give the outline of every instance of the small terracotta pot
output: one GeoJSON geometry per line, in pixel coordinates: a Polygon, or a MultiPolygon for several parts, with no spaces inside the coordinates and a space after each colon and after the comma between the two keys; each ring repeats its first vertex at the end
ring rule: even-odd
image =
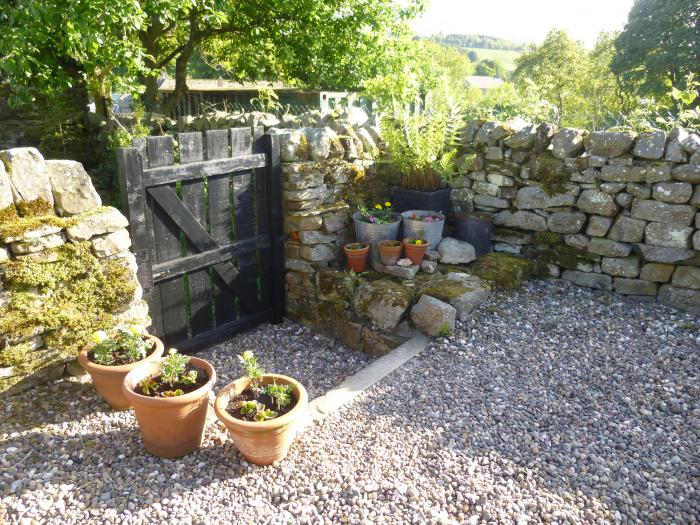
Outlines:
{"type": "Polygon", "coordinates": [[[201,445],[208,407],[209,394],[216,381],[216,372],[210,363],[202,359],[189,357],[190,364],[206,371],[209,376],[208,382],[198,389],[180,396],[168,398],[143,396],[133,390],[142,379],[159,374],[159,361],[147,363],[129,372],[123,382],[123,393],[132,404],[141,433],[144,446],[148,452],[159,457],[172,459],[181,457],[193,451],[201,445]]]}
{"type": "Polygon", "coordinates": [[[233,417],[227,410],[228,402],[247,388],[250,382],[250,378],[241,378],[228,385],[218,394],[215,404],[215,411],[219,419],[224,423],[237,447],[248,461],[257,465],[268,465],[285,458],[292,442],[298,426],[305,414],[308,401],[308,395],[302,384],[292,378],[283,375],[273,374],[265,374],[261,379],[262,384],[269,384],[275,381],[279,384],[290,384],[295,386],[294,397],[298,400],[293,409],[284,415],[269,421],[255,422],[244,421],[233,417]]]}
{"type": "Polygon", "coordinates": [[[366,262],[369,251],[369,243],[349,243],[344,246],[344,251],[346,256],[348,267],[356,273],[361,273],[365,271],[366,267],[366,262]],[[355,245],[362,245],[362,249],[351,249],[347,247],[355,245]]]}
{"type": "Polygon", "coordinates": [[[424,241],[424,244],[420,245],[413,244],[408,242],[410,240],[415,240],[415,238],[407,238],[403,240],[403,246],[405,250],[407,258],[408,258],[415,264],[420,264],[424,257],[425,253],[429,247],[429,243],[424,241]]]}
{"type": "Polygon", "coordinates": [[[387,240],[379,242],[378,247],[382,264],[389,266],[395,265],[400,258],[403,250],[402,244],[397,241],[387,240]],[[393,247],[394,242],[397,245],[393,247]]]}
{"type": "Polygon", "coordinates": [[[78,362],[91,376],[94,387],[104,400],[113,408],[117,410],[122,410],[130,408],[131,404],[122,392],[122,384],[124,379],[129,372],[140,365],[157,360],[161,357],[164,351],[163,343],[157,338],[151,335],[145,335],[145,338],[155,345],[155,349],[145,358],[141,360],[130,364],[115,366],[110,366],[100,365],[91,361],[88,357],[88,353],[92,350],[93,345],[88,345],[81,350],[78,356],[78,362]]]}

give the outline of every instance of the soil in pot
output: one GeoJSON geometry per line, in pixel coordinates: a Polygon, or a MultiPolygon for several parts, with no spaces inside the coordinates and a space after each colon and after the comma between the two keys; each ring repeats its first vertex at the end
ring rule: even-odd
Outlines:
{"type": "Polygon", "coordinates": [[[389,266],[396,265],[397,261],[401,258],[403,247],[401,241],[390,240],[380,241],[378,247],[382,264],[389,266]]]}
{"type": "Polygon", "coordinates": [[[235,418],[245,421],[255,421],[255,413],[243,414],[239,407],[242,402],[255,401],[263,405],[267,408],[276,412],[278,418],[289,412],[298,404],[298,399],[293,394],[290,405],[278,407],[274,399],[263,392],[254,391],[250,389],[246,389],[240,394],[231,399],[227,407],[227,411],[235,418]]]}
{"type": "Polygon", "coordinates": [[[188,364],[185,368],[185,375],[196,372],[196,378],[194,383],[180,381],[176,381],[171,384],[164,382],[161,376],[157,376],[150,378],[150,383],[149,387],[146,391],[143,384],[140,382],[134,390],[141,395],[151,397],[172,397],[168,392],[177,392],[180,396],[194,391],[205,385],[209,379],[209,375],[204,369],[188,364]]]}
{"type": "MultiPolygon", "coordinates": [[[[127,355],[126,349],[119,347],[112,352],[113,360],[109,365],[100,365],[103,366],[120,366],[135,363],[143,359],[142,357],[134,358],[127,355]]],[[[150,344],[146,351],[146,355],[152,354],[156,349],[156,343],[145,337],[143,339],[150,344]]],[[[96,359],[95,354],[95,349],[88,351],[87,356],[91,363],[100,364],[96,359]]]]}

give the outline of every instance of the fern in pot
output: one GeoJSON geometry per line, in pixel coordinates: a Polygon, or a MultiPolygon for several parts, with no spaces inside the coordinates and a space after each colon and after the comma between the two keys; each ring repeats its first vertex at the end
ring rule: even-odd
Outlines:
{"type": "Polygon", "coordinates": [[[392,200],[396,211],[421,210],[448,213],[452,211],[449,182],[456,171],[455,162],[460,141],[460,130],[462,126],[461,113],[457,107],[446,104],[419,113],[399,116],[393,115],[385,117],[381,123],[382,135],[387,147],[388,163],[401,174],[401,186],[392,188],[392,200]]]}

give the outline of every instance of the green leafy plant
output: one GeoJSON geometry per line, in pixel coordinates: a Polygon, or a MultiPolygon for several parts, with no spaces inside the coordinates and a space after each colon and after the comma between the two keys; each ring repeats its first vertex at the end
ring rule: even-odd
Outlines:
{"type": "Polygon", "coordinates": [[[259,108],[262,112],[273,113],[279,110],[282,106],[279,101],[279,97],[275,90],[271,88],[265,88],[258,90],[258,96],[252,99],[251,98],[251,103],[259,108]]]}
{"type": "Polygon", "coordinates": [[[242,415],[249,415],[254,414],[254,420],[259,422],[273,419],[278,416],[278,412],[268,409],[264,404],[254,400],[248,401],[240,401],[237,406],[242,415]]]}
{"type": "Polygon", "coordinates": [[[154,392],[155,392],[158,386],[156,382],[150,377],[144,379],[138,383],[139,388],[142,390],[145,395],[149,395],[154,392]]]}
{"type": "Polygon", "coordinates": [[[259,422],[273,419],[277,417],[278,413],[272,410],[268,409],[263,405],[261,405],[261,409],[258,410],[255,415],[255,421],[259,422]]]}
{"type": "Polygon", "coordinates": [[[294,385],[279,385],[274,383],[272,384],[266,385],[264,389],[265,393],[273,399],[279,411],[283,407],[288,406],[292,401],[292,395],[294,391],[294,385]]]}
{"type": "Polygon", "coordinates": [[[447,323],[443,323],[438,330],[436,335],[439,337],[447,337],[452,334],[452,329],[449,327],[447,323]]]}
{"type": "Polygon", "coordinates": [[[162,397],[175,397],[180,396],[184,394],[183,390],[178,388],[179,389],[165,391],[162,393],[162,397]]]}
{"type": "Polygon", "coordinates": [[[259,381],[264,372],[258,363],[256,358],[252,351],[246,351],[237,357],[243,365],[246,371],[246,376],[251,380],[250,387],[253,390],[259,390],[259,381]]]}
{"type": "Polygon", "coordinates": [[[239,401],[238,408],[243,415],[249,415],[254,413],[258,411],[262,404],[254,400],[248,401],[239,401]]]}
{"type": "Polygon", "coordinates": [[[193,384],[196,380],[197,376],[197,372],[193,370],[185,374],[186,367],[189,361],[189,357],[178,353],[175,349],[170,349],[168,356],[163,359],[160,364],[160,376],[162,381],[170,385],[180,382],[187,384],[193,384]]]}
{"type": "Polygon", "coordinates": [[[146,357],[147,352],[151,345],[151,343],[143,337],[141,328],[133,326],[128,329],[120,328],[110,337],[103,331],[98,331],[92,334],[92,340],[95,344],[92,349],[94,362],[101,365],[106,366],[114,365],[119,360],[127,361],[124,364],[138,361],[146,357]]]}
{"type": "Polygon", "coordinates": [[[371,210],[366,207],[364,206],[357,207],[363,221],[376,224],[387,224],[396,222],[398,220],[397,215],[394,211],[391,202],[386,201],[383,205],[379,203],[375,204],[371,210]]]}

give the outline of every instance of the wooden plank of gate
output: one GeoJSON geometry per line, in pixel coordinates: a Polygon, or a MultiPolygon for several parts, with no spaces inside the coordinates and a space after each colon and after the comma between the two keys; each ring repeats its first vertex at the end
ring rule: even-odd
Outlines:
{"type": "MultiPolygon", "coordinates": [[[[253,171],[254,182],[255,186],[255,200],[257,224],[257,234],[260,236],[269,237],[269,228],[268,224],[266,195],[267,191],[265,173],[265,169],[258,169],[253,171]]],[[[270,288],[270,271],[271,266],[270,255],[270,246],[266,248],[260,249],[257,256],[258,261],[260,280],[260,296],[264,305],[271,305],[270,288]]],[[[265,153],[265,145],[263,136],[264,132],[264,128],[260,126],[254,129],[253,142],[253,151],[256,153],[265,153]]]]}
{"type": "MultiPolygon", "coordinates": [[[[255,236],[254,188],[252,182],[252,171],[248,171],[236,173],[233,179],[234,221],[235,239],[239,241],[255,236]]],[[[252,296],[257,298],[257,282],[258,274],[256,253],[247,253],[236,258],[239,270],[239,281],[243,294],[247,297],[252,296]]],[[[252,153],[252,136],[250,128],[231,128],[231,135],[232,155],[243,155],[252,153]]]]}
{"type": "Polygon", "coordinates": [[[271,240],[270,259],[273,269],[280,269],[276,271],[272,271],[270,276],[272,313],[272,323],[282,322],[285,311],[285,292],[284,273],[281,269],[284,268],[282,198],[282,182],[280,152],[280,137],[276,135],[266,134],[264,140],[267,157],[267,165],[265,175],[266,179],[268,224],[271,240]]]}
{"type": "MultiPolygon", "coordinates": [[[[213,329],[210,278],[207,268],[189,272],[187,281],[189,286],[190,318],[191,335],[194,336],[213,329]]],[[[207,224],[204,177],[181,182],[182,200],[199,224],[205,229],[207,224]]],[[[185,164],[204,161],[203,140],[202,132],[178,133],[178,139],[180,150],[180,163],[185,164]]],[[[186,244],[186,255],[193,255],[200,252],[189,240],[186,244]]]]}
{"type": "MultiPolygon", "coordinates": [[[[174,342],[184,340],[188,338],[186,313],[184,305],[185,290],[183,277],[177,277],[158,284],[157,288],[160,293],[163,324],[163,336],[165,340],[174,342]]],[[[181,257],[180,229],[170,217],[169,207],[158,201],[152,205],[153,213],[156,252],[158,262],[160,263],[181,257]]],[[[147,137],[147,150],[149,165],[155,167],[173,164],[173,140],[169,135],[160,137],[147,137]]],[[[171,191],[180,204],[182,204],[175,192],[175,183],[168,186],[164,186],[160,188],[171,191]]]]}
{"type": "MultiPolygon", "coordinates": [[[[209,177],[209,207],[211,234],[220,246],[227,245],[233,242],[231,182],[231,174],[209,177]]],[[[214,280],[216,326],[221,326],[238,318],[238,314],[235,297],[228,287],[218,279],[214,280]]],[[[206,147],[207,159],[212,160],[231,157],[229,144],[230,134],[228,129],[206,131],[206,147]]]]}

